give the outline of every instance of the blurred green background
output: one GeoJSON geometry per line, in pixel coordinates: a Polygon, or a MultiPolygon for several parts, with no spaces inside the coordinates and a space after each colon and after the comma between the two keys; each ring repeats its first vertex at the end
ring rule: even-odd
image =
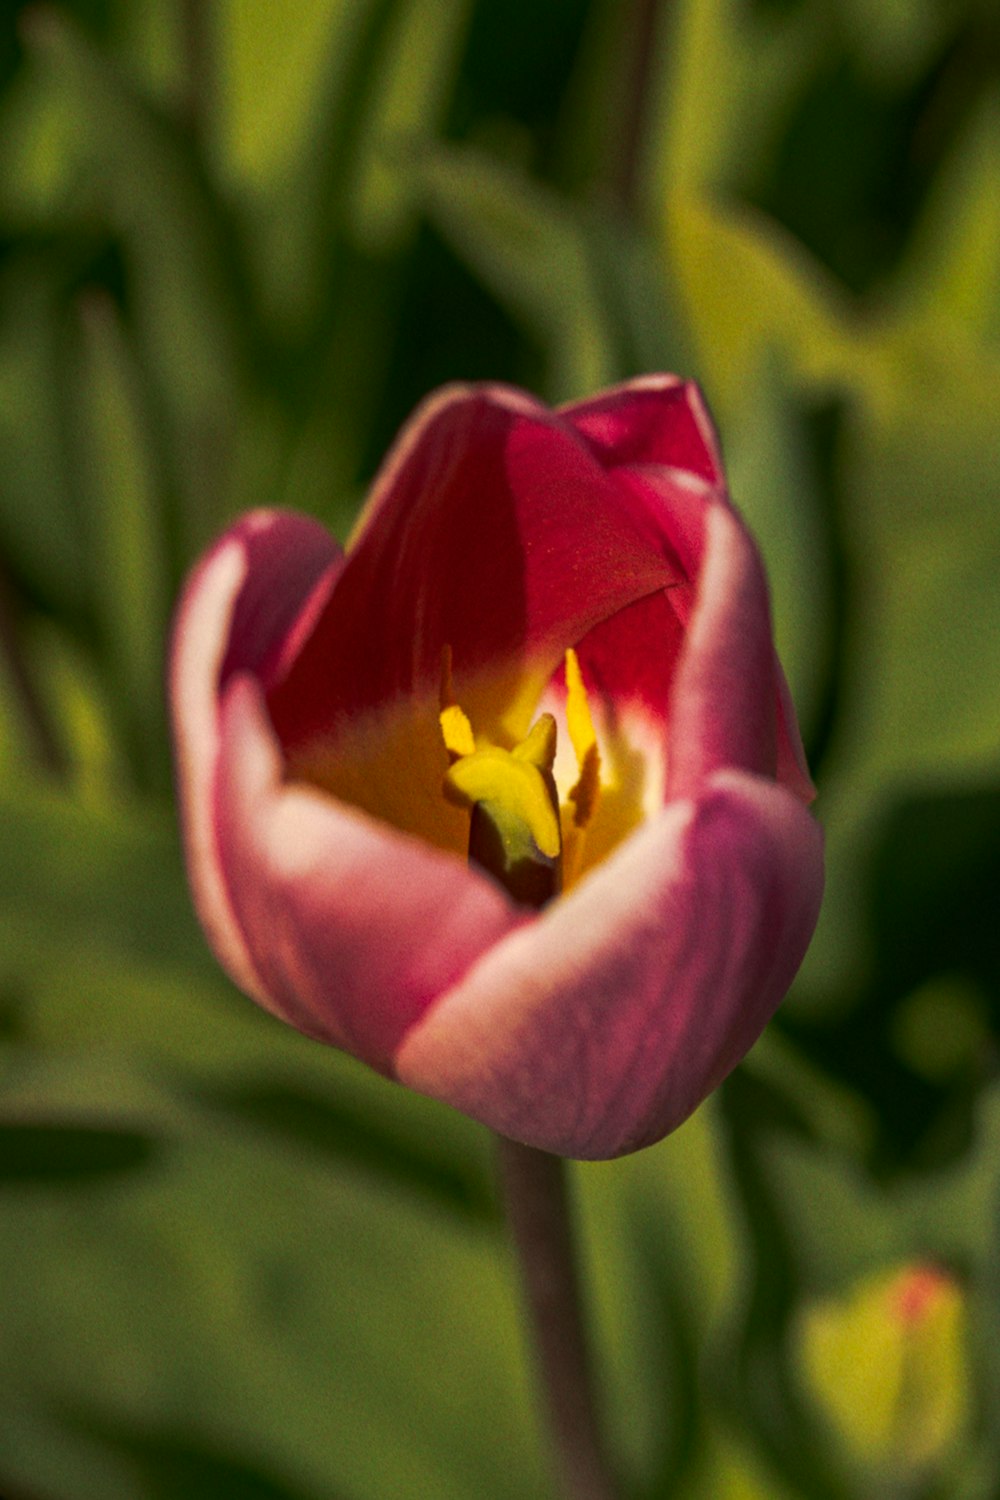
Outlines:
{"type": "Polygon", "coordinates": [[[628,1161],[575,1169],[612,1442],[630,1500],[995,1500],[1000,1494],[1000,1082],[1000,9],[985,0],[80,0],[60,7],[5,5],[0,22],[0,1466],[1,1500],[510,1500],[551,1494],[485,1132],[258,1014],[216,971],[189,910],[174,826],[162,687],[163,638],[181,577],[209,538],[250,505],[294,504],[345,533],[386,444],[419,397],[448,378],[505,378],[559,402],[647,369],[673,369],[701,380],[720,426],[734,493],[761,541],[828,837],[829,892],[819,933],[790,1000],[744,1066],[676,1136],[628,1161]]]}

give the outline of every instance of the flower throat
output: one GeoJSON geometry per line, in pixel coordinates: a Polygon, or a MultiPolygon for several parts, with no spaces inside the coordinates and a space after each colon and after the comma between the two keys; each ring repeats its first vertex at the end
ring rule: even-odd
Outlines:
{"type": "Polygon", "coordinates": [[[524,739],[510,750],[488,743],[477,744],[470,721],[451,695],[450,649],[443,654],[440,725],[450,762],[441,790],[449,803],[470,810],[469,861],[494,877],[517,902],[539,908],[558,895],[579,865],[586,828],[596,807],[600,788],[600,759],[589,704],[576,653],[570,648],[565,656],[567,726],[578,765],[578,778],[561,808],[554,773],[557,739],[557,725],[552,713],[541,713],[524,739]]]}

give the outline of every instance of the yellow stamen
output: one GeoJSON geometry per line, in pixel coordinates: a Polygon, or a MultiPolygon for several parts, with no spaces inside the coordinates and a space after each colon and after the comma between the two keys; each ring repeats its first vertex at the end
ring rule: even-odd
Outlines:
{"type": "Polygon", "coordinates": [[[522,742],[508,750],[475,739],[471,722],[454,698],[451,651],[447,646],[442,653],[439,724],[450,765],[441,789],[448,802],[471,811],[469,859],[494,875],[517,900],[541,906],[578,875],[588,830],[600,796],[601,762],[587,691],[576,652],[570,647],[565,656],[566,722],[579,774],[561,809],[554,777],[557,731],[553,715],[542,713],[522,742]]]}
{"type": "Polygon", "coordinates": [[[567,691],[566,709],[568,729],[579,769],[579,778],[567,796],[573,807],[573,824],[578,829],[585,828],[592,816],[598,800],[600,785],[600,757],[587,693],[576,652],[570,647],[565,654],[565,671],[567,691]]]}
{"type": "Polygon", "coordinates": [[[453,804],[471,809],[481,805],[503,826],[508,840],[518,828],[529,836],[538,853],[548,860],[557,860],[561,850],[561,832],[551,783],[550,756],[554,755],[555,725],[550,716],[543,716],[534,727],[526,740],[511,753],[495,746],[487,746],[459,758],[444,777],[443,793],[453,804]]]}
{"type": "Polygon", "coordinates": [[[557,728],[552,714],[543,713],[532,727],[527,737],[510,753],[517,759],[527,761],[541,771],[551,775],[555,761],[557,728]]]}
{"type": "Polygon", "coordinates": [[[461,708],[454,703],[442,708],[439,717],[444,742],[452,761],[473,755],[476,751],[476,745],[470,721],[461,708]]]}

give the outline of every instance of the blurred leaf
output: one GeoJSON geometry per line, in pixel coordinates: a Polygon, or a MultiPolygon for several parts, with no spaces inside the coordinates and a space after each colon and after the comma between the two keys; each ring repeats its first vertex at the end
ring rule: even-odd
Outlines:
{"type": "Polygon", "coordinates": [[[84,497],[96,612],[102,639],[102,654],[115,689],[117,706],[142,784],[167,786],[169,774],[163,706],[163,659],[168,610],[167,554],[162,520],[164,496],[149,441],[150,428],[135,360],[111,298],[93,292],[80,304],[80,347],[74,391],[77,446],[81,472],[78,480],[84,497]]]}
{"type": "MultiPolygon", "coordinates": [[[[275,1479],[258,1467],[249,1465],[237,1458],[225,1456],[213,1445],[200,1443],[188,1437],[165,1434],[159,1431],[133,1430],[126,1424],[102,1426],[92,1422],[87,1425],[89,1432],[97,1432],[109,1446],[128,1456],[142,1480],[143,1493],[153,1500],[310,1500],[306,1492],[275,1479]]],[[[343,1492],[338,1489],[326,1489],[323,1500],[337,1500],[343,1492]]]]}
{"type": "Polygon", "coordinates": [[[851,684],[837,738],[833,775],[825,789],[824,813],[830,830],[828,900],[807,972],[824,974],[824,988],[844,982],[857,952],[859,860],[870,854],[876,819],[906,788],[953,778],[972,786],[991,773],[1000,734],[1000,604],[992,561],[1000,545],[1000,447],[993,413],[1000,395],[1000,370],[982,361],[964,366],[939,363],[925,344],[923,365],[913,352],[883,413],[871,415],[855,435],[849,462],[853,482],[847,515],[856,580],[851,639],[851,684]]]}
{"type": "Polygon", "coordinates": [[[710,1479],[703,1493],[715,1500],[802,1500],[802,1492],[790,1490],[775,1474],[774,1470],[765,1468],[757,1453],[728,1439],[714,1446],[711,1455],[710,1479]]]}
{"type": "Polygon", "coordinates": [[[469,23],[473,0],[409,0],[399,8],[383,45],[372,99],[360,132],[365,145],[351,211],[358,243],[379,254],[394,249],[413,216],[415,187],[407,170],[406,152],[417,142],[432,139],[441,125],[460,51],[469,23]]]}
{"type": "Polygon", "coordinates": [[[0,1187],[12,1183],[43,1183],[84,1180],[131,1171],[145,1166],[153,1154],[153,1141],[136,1131],[82,1124],[67,1125],[49,1121],[35,1122],[25,1121],[0,1121],[0,1187]]]}
{"type": "Polygon", "coordinates": [[[957,1077],[980,1072],[993,1051],[988,1004],[984,991],[962,974],[942,974],[927,980],[908,995],[892,1019],[891,1037],[894,1049],[905,1064],[917,1075],[939,1084],[947,1084],[957,1077]]]}
{"type": "MultiPolygon", "coordinates": [[[[0,1249],[8,1310],[0,1337],[0,1372],[20,1411],[17,1432],[0,1411],[0,1450],[11,1467],[45,1442],[48,1459],[34,1472],[54,1499],[78,1500],[76,1451],[82,1433],[98,1453],[132,1457],[138,1434],[191,1433],[207,1455],[238,1454],[248,1485],[254,1471],[293,1495],[379,1494],[391,1474],[394,1494],[466,1498],[473,1493],[518,1497],[541,1490],[540,1464],[532,1449],[514,1302],[494,1236],[471,1232],[403,1195],[249,1129],[180,1117],[169,1098],[118,1068],[87,1075],[79,1059],[42,1061],[8,1075],[0,1097],[4,1109],[66,1112],[68,1099],[100,1088],[105,1119],[140,1112],[163,1139],[157,1170],[90,1186],[85,1212],[71,1211],[64,1191],[6,1191],[0,1249]]],[[[149,1494],[141,1480],[112,1491],[117,1498],[149,1494]]],[[[186,1494],[175,1477],[162,1494],[186,1494]]]]}
{"type": "MultiPolygon", "coordinates": [[[[105,803],[133,781],[135,772],[130,772],[124,744],[110,707],[107,683],[92,649],[82,647],[67,631],[42,620],[28,620],[24,632],[25,659],[52,738],[58,750],[55,768],[83,802],[105,803]]],[[[41,760],[52,761],[51,754],[41,760]]]]}
{"type": "Polygon", "coordinates": [[[901,800],[865,834],[866,865],[861,890],[853,893],[863,921],[853,957],[860,971],[845,1007],[814,1015],[789,1005],[778,1021],[812,1057],[868,1103],[879,1127],[868,1143],[873,1163],[882,1171],[899,1172],[903,1166],[938,1167],[967,1151],[971,1142],[977,1091],[996,1073],[996,1034],[1000,1024],[1000,957],[995,938],[995,894],[1000,878],[1000,796],[995,788],[911,796],[901,800]]]}
{"type": "Polygon", "coordinates": [[[152,412],[164,426],[156,435],[162,454],[170,454],[186,509],[179,523],[181,560],[200,550],[235,504],[226,487],[237,432],[249,443],[260,439],[255,429],[238,426],[246,367],[256,331],[240,253],[228,216],[210,190],[177,124],[162,116],[65,16],[41,6],[32,12],[25,32],[33,55],[71,100],[77,123],[75,169],[91,187],[98,211],[122,242],[128,295],[141,357],[163,409],[152,412]]]}
{"type": "Polygon", "coordinates": [[[605,311],[605,321],[613,337],[614,371],[622,377],[649,371],[685,372],[694,368],[686,323],[673,288],[666,285],[654,243],[618,215],[607,211],[591,211],[583,218],[598,296],[605,311]]]}
{"type": "Polygon", "coordinates": [[[1000,174],[1000,95],[994,93],[983,98],[969,119],[955,150],[939,174],[926,211],[909,248],[906,262],[892,291],[897,320],[952,325],[974,341],[987,341],[995,347],[1000,335],[1000,205],[994,188],[1000,174]]]}
{"type": "Polygon", "coordinates": [[[702,1488],[704,1448],[713,1432],[716,1413],[706,1355],[726,1313],[735,1265],[741,1251],[727,1197],[716,1110],[709,1103],[666,1141],[647,1151],[611,1163],[582,1165],[574,1169],[580,1196],[581,1240],[597,1318],[598,1350],[609,1401],[609,1430],[614,1436],[623,1474],[635,1476],[627,1492],[653,1500],[668,1494],[711,1495],[714,1491],[702,1488]]]}
{"type": "Polygon", "coordinates": [[[782,361],[775,359],[761,364],[758,381],[747,391],[724,438],[730,490],[759,543],[768,569],[779,655],[788,677],[807,743],[821,711],[823,693],[828,688],[823,674],[838,670],[831,657],[835,649],[836,569],[825,463],[817,431],[817,413],[806,407],[782,361]]]}
{"type": "Polygon", "coordinates": [[[369,0],[220,0],[215,28],[218,67],[216,140],[220,169],[241,186],[257,191],[277,186],[306,147],[308,135],[339,83],[342,69],[350,66],[357,26],[363,25],[369,0]]]}
{"type": "Polygon", "coordinates": [[[411,168],[422,187],[429,216],[457,251],[471,265],[512,317],[540,342],[548,361],[547,387],[550,397],[563,400],[583,395],[611,382],[619,373],[614,360],[612,335],[596,289],[593,255],[581,223],[567,205],[541,187],[472,148],[438,149],[415,157],[411,168]]]}
{"type": "Polygon", "coordinates": [[[73,506],[65,441],[65,411],[64,332],[56,279],[25,257],[11,258],[0,270],[0,534],[6,558],[47,607],[78,615],[87,597],[87,572],[84,564],[80,519],[73,506]]]}
{"type": "Polygon", "coordinates": [[[815,1500],[840,1500],[847,1493],[844,1476],[832,1455],[827,1453],[789,1368],[785,1348],[788,1327],[796,1302],[801,1265],[796,1224],[789,1222],[794,1207],[768,1190],[759,1161],[759,1142],[780,1131],[779,1140],[808,1128],[794,1104],[773,1088],[765,1093],[750,1073],[741,1069],[726,1082],[722,1096],[734,1191],[745,1215],[746,1249],[740,1268],[741,1282],[734,1299],[731,1328],[716,1347],[716,1368],[733,1418],[742,1432],[790,1484],[815,1500]]]}
{"type": "Polygon", "coordinates": [[[306,1039],[234,992],[220,973],[193,916],[172,819],[141,804],[87,809],[68,798],[20,787],[0,791],[0,907],[5,939],[0,961],[0,996],[6,1000],[7,1027],[16,1045],[147,1060],[169,1071],[187,1098],[257,1129],[265,1129],[329,1162],[335,1156],[400,1183],[470,1217],[486,1217],[492,1201],[483,1135],[454,1112],[395,1087],[344,1055],[306,1039]]]}
{"type": "MultiPolygon", "coordinates": [[[[116,51],[128,71],[136,76],[145,91],[169,108],[179,110],[189,80],[184,75],[190,59],[185,57],[184,32],[184,7],[171,0],[127,0],[126,4],[115,6],[114,31],[116,51]]],[[[213,17],[213,34],[219,29],[213,17]]]]}
{"type": "Polygon", "coordinates": [[[875,77],[891,81],[915,75],[921,67],[926,65],[935,47],[959,18],[961,7],[946,8],[936,5],[933,0],[848,0],[843,9],[842,25],[845,34],[875,77]]]}
{"type": "MultiPolygon", "coordinates": [[[[297,13],[317,22],[325,14],[325,35],[315,43],[315,56],[301,73],[275,74],[270,20],[255,19],[258,36],[267,38],[267,56],[261,59],[280,102],[285,81],[289,90],[286,102],[296,112],[306,109],[289,138],[293,151],[272,184],[247,185],[240,205],[249,262],[256,278],[255,295],[280,347],[294,362],[284,376],[300,394],[325,373],[317,367],[335,346],[343,364],[357,357],[359,341],[351,340],[345,360],[342,339],[334,339],[337,318],[350,308],[355,291],[352,260],[345,242],[360,182],[369,119],[393,36],[393,26],[404,12],[405,0],[324,0],[318,5],[297,7],[297,13]]],[[[366,308],[372,337],[377,337],[373,306],[366,308]]],[[[231,19],[250,14],[255,8],[235,7],[231,19]]],[[[258,95],[251,100],[254,122],[258,117],[258,95]]],[[[243,26],[234,23],[232,41],[239,37],[243,26]]],[[[288,30],[294,44],[296,24],[288,30]]],[[[244,70],[231,74],[235,84],[244,70]]]]}
{"type": "Polygon", "coordinates": [[[743,395],[760,381],[767,363],[777,354],[820,390],[837,389],[845,374],[870,355],[859,348],[851,323],[850,311],[842,293],[804,249],[775,223],[746,206],[684,196],[668,207],[664,221],[668,264],[679,283],[700,369],[711,400],[718,403],[722,418],[740,409],[743,395]]]}
{"type": "Polygon", "coordinates": [[[733,166],[762,134],[760,113],[771,93],[780,108],[784,88],[813,50],[809,36],[794,19],[779,30],[781,67],[768,68],[763,48],[764,28],[751,29],[730,0],[684,0],[672,22],[670,52],[665,60],[669,100],[659,127],[658,216],[668,282],[676,284],[694,346],[698,373],[725,424],[776,358],[826,388],[857,358],[849,301],[821,265],[772,219],[740,202],[728,180],[737,174],[733,166]],[[754,107],[750,123],[744,119],[749,100],[754,107]]]}
{"type": "MultiPolygon", "coordinates": [[[[386,374],[399,315],[402,269],[393,243],[370,244],[358,214],[359,196],[389,171],[402,192],[403,181],[386,156],[384,109],[404,106],[394,90],[384,93],[401,31],[409,24],[406,0],[365,0],[337,8],[314,101],[292,160],[269,189],[245,193],[239,211],[255,297],[272,346],[267,355],[267,376],[285,406],[280,415],[269,411],[275,435],[260,464],[234,475],[234,493],[260,501],[262,496],[314,512],[344,535],[359,501],[359,476],[368,463],[374,409],[386,374]]],[[[446,51],[448,29],[459,13],[451,6],[435,7],[433,31],[446,51]]],[[[385,209],[401,226],[402,200],[385,209]]],[[[406,86],[422,81],[410,58],[406,86]]],[[[433,58],[424,85],[433,90],[433,58]]],[[[379,233],[397,234],[386,219],[379,233]]]]}
{"type": "Polygon", "coordinates": [[[4,141],[4,171],[0,178],[0,218],[9,226],[20,228],[39,227],[66,220],[68,206],[78,211],[87,203],[75,166],[78,155],[78,123],[71,96],[46,69],[36,66],[23,66],[0,98],[0,132],[4,141]]]}
{"type": "Polygon", "coordinates": [[[443,1131],[423,1132],[406,1128],[405,1108],[391,1112],[359,1108],[356,1100],[319,1092],[318,1082],[268,1069],[264,1078],[194,1088],[191,1097],[225,1111],[231,1118],[265,1129],[287,1142],[340,1163],[351,1162],[469,1217],[490,1218],[495,1216],[494,1196],[482,1163],[461,1159],[443,1147],[443,1131]]]}

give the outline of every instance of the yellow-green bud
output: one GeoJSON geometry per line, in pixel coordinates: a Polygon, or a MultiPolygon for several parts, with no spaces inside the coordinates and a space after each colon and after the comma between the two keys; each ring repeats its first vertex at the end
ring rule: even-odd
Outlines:
{"type": "Polygon", "coordinates": [[[966,1355],[965,1307],[962,1289],[950,1274],[934,1266],[916,1264],[873,1275],[856,1285],[844,1297],[819,1303],[806,1311],[799,1324],[798,1357],[809,1394],[856,1463],[901,1480],[933,1468],[954,1446],[966,1422],[969,1395],[966,1355]]]}

